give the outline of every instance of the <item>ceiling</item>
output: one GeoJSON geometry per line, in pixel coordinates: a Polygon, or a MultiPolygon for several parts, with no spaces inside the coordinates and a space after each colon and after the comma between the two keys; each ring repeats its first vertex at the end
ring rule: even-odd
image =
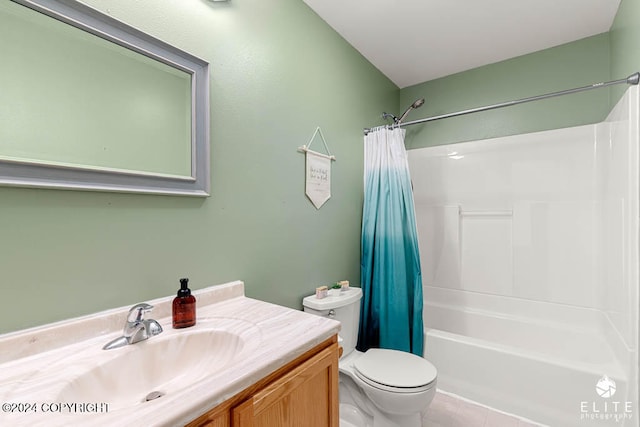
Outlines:
{"type": "Polygon", "coordinates": [[[609,31],[621,0],[302,0],[366,58],[400,88],[544,49],[609,31]]]}

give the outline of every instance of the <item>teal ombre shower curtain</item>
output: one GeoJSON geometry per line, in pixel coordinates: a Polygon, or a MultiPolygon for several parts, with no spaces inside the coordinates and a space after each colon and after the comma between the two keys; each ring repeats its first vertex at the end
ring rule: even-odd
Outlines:
{"type": "Polygon", "coordinates": [[[364,144],[364,200],[362,226],[361,283],[363,294],[358,349],[362,351],[377,347],[407,351],[423,356],[422,284],[414,205],[406,151],[404,145],[404,129],[378,128],[366,134],[364,144]]]}

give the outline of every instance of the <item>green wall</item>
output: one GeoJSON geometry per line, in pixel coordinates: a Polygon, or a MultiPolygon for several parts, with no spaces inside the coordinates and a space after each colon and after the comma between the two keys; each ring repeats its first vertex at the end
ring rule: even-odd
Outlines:
{"type": "MultiPolygon", "coordinates": [[[[411,113],[406,120],[428,117],[557,91],[609,80],[609,34],[605,33],[574,42],[415,85],[401,90],[399,111],[403,110],[416,99],[424,97],[426,101],[423,107],[411,113]]],[[[408,149],[531,132],[598,122],[606,116],[609,110],[608,90],[602,89],[447,119],[407,127],[406,143],[408,149]]]]}
{"type": "Polygon", "coordinates": [[[0,333],[174,294],[180,277],[190,277],[193,290],[237,279],[245,280],[247,295],[299,309],[301,297],[312,292],[315,286],[343,279],[359,284],[360,224],[362,193],[362,127],[374,125],[381,112],[398,106],[399,90],[300,1],[274,0],[234,0],[226,4],[201,0],[177,1],[138,0],[89,0],[85,2],[148,33],[211,62],[211,127],[212,196],[205,199],[177,197],[0,187],[0,251],[1,291],[0,333]],[[304,157],[296,148],[306,143],[319,125],[336,160],[333,165],[332,197],[319,211],[304,197],[304,157]]]}
{"type": "MultiPolygon", "coordinates": [[[[300,299],[317,285],[343,279],[359,283],[360,223],[362,192],[362,128],[378,124],[381,111],[400,113],[417,98],[426,97],[426,105],[410,114],[408,120],[560,90],[626,76],[640,68],[640,0],[623,0],[611,32],[399,90],[300,1],[270,0],[234,0],[224,3],[196,0],[176,2],[149,0],[86,0],[87,4],[211,62],[211,131],[212,196],[206,199],[0,187],[0,259],[1,283],[0,333],[173,294],[181,277],[189,276],[194,289],[237,279],[245,280],[248,296],[300,308],[300,299]],[[333,165],[333,198],[318,212],[303,195],[304,158],[295,148],[308,142],[316,126],[320,126],[337,161],[333,165]]],[[[622,91],[605,89],[415,126],[407,128],[407,148],[412,148],[600,122],[622,91]]]]}
{"type": "MultiPolygon", "coordinates": [[[[610,32],[611,49],[610,54],[611,72],[612,78],[623,78],[633,73],[640,71],[640,0],[622,0],[620,5],[610,32]]],[[[622,95],[624,91],[624,87],[617,87],[612,90],[611,103],[612,107],[619,99],[622,95]]]]}

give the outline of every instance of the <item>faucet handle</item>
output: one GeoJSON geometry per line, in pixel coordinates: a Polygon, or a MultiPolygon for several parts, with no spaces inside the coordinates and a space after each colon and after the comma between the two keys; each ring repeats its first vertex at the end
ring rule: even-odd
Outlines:
{"type": "Polygon", "coordinates": [[[140,303],[133,306],[130,310],[127,318],[127,322],[133,323],[134,322],[139,322],[144,320],[144,313],[151,311],[154,307],[152,305],[145,303],[140,303]]]}

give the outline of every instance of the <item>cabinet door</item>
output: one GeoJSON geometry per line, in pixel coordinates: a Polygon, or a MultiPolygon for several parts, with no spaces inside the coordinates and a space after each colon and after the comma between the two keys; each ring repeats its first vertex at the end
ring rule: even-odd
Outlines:
{"type": "Polygon", "coordinates": [[[247,400],[232,409],[233,427],[339,427],[338,400],[338,347],[335,343],[259,391],[247,400]]]}
{"type": "Polygon", "coordinates": [[[213,411],[209,414],[207,414],[189,423],[186,427],[227,427],[231,426],[229,411],[227,408],[226,411],[213,411]]]}

